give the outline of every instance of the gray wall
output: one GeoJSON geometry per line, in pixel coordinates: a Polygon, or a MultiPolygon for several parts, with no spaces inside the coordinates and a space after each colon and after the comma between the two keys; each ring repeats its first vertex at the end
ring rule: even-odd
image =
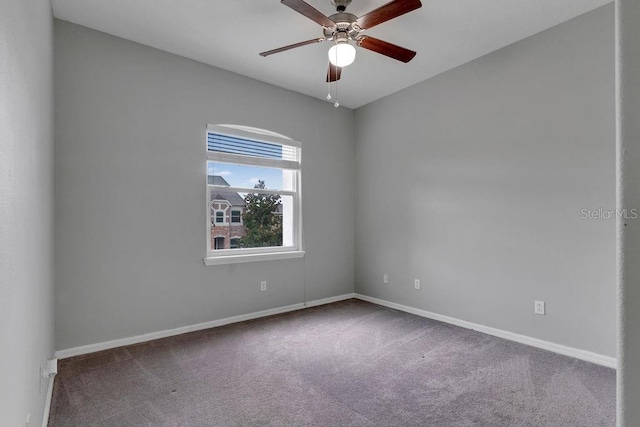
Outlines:
{"type": "Polygon", "coordinates": [[[354,176],[353,111],[342,108],[199,63],[69,23],[55,21],[56,174],[56,348],[63,349],[203,322],[301,302],[311,300],[353,292],[354,274],[353,188],[354,176]],[[300,259],[206,267],[203,263],[206,245],[205,156],[204,130],[207,123],[248,125],[278,132],[303,142],[302,189],[306,258],[300,259]],[[260,280],[268,280],[268,292],[259,292],[260,280]]]}
{"type": "Polygon", "coordinates": [[[47,381],[43,393],[39,391],[39,368],[53,353],[53,273],[52,269],[53,161],[53,111],[52,16],[50,2],[46,0],[17,1],[13,0],[0,0],[0,349],[0,423],[4,426],[24,426],[28,415],[31,414],[31,425],[41,425],[45,403],[47,381]]]}
{"type": "MultiPolygon", "coordinates": [[[[617,0],[616,4],[617,80],[617,185],[618,203],[621,209],[640,209],[640,108],[640,19],[640,3],[636,0],[617,0]]],[[[617,397],[618,411],[617,417],[619,426],[640,426],[640,335],[638,331],[640,326],[640,265],[638,258],[640,251],[640,221],[620,219],[617,223],[619,288],[619,326],[618,393],[617,397]]]]}
{"type": "Polygon", "coordinates": [[[56,348],[62,349],[136,335],[300,302],[310,300],[353,291],[353,224],[356,228],[356,292],[606,355],[615,356],[615,237],[613,220],[582,220],[581,209],[614,209],[613,7],[609,5],[367,106],[354,112],[230,73],[62,21],[56,21],[56,282],[56,348]],[[206,123],[232,123],[266,128],[303,141],[303,181],[306,259],[207,267],[202,262],[205,247],[204,168],[203,130],[206,123]],[[547,316],[533,315],[533,299],[547,301],[547,316]],[[268,280],[270,292],[259,293],[259,280],[268,280]],[[413,278],[421,278],[423,290],[413,290],[413,278]],[[390,285],[382,285],[382,273],[390,274],[390,285]]]}
{"type": "Polygon", "coordinates": [[[610,356],[616,356],[615,220],[581,220],[581,209],[615,209],[614,106],[614,7],[609,5],[599,9],[376,102],[356,111],[356,292],[480,324],[610,356]],[[547,316],[533,314],[534,299],[547,301],[547,316]],[[413,278],[422,279],[422,290],[413,290],[413,278]],[[382,273],[389,273],[390,284],[382,284],[382,273]]]}

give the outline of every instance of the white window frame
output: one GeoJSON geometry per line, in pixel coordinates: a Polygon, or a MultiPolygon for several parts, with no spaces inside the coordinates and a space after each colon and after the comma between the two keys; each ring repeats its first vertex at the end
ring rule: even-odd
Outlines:
{"type": "MultiPolygon", "coordinates": [[[[208,124],[205,134],[205,148],[207,155],[205,165],[205,172],[209,161],[255,166],[270,167],[294,171],[293,190],[276,190],[210,185],[206,177],[207,224],[206,255],[203,262],[207,265],[214,265],[296,258],[302,258],[305,253],[302,246],[301,184],[301,162],[299,157],[297,161],[279,159],[257,158],[242,155],[208,151],[206,141],[209,132],[250,139],[257,141],[289,146],[301,149],[301,143],[279,134],[267,130],[235,125],[212,125],[208,124]],[[211,190],[219,190],[229,192],[266,194],[273,194],[293,197],[293,244],[289,246],[275,247],[211,250],[211,203],[211,190]]],[[[243,224],[241,216],[241,222],[232,224],[243,224]]]]}

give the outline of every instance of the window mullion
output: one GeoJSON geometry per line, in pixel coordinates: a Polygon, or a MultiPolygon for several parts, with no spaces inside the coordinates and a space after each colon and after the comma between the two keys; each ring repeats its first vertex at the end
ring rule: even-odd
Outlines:
{"type": "Polygon", "coordinates": [[[267,194],[278,195],[295,196],[296,192],[288,190],[276,190],[256,188],[234,187],[227,186],[209,185],[210,188],[217,191],[224,192],[252,193],[257,194],[267,194]]]}
{"type": "Polygon", "coordinates": [[[217,152],[207,151],[207,159],[211,161],[215,161],[219,162],[237,164],[268,167],[286,169],[296,170],[300,168],[300,163],[297,161],[278,159],[271,159],[254,157],[235,154],[217,152]]]}

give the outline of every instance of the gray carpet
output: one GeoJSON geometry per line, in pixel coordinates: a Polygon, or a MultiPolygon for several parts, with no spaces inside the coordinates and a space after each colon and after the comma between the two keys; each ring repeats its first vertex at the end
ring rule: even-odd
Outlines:
{"type": "Polygon", "coordinates": [[[56,377],[49,426],[433,426],[615,426],[615,374],[613,370],[464,329],[356,300],[338,303],[63,360],[56,377]]]}

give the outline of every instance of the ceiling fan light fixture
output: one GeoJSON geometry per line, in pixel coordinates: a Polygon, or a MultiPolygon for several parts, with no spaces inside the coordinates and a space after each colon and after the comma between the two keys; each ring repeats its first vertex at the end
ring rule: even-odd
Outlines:
{"type": "Polygon", "coordinates": [[[328,57],[331,64],[338,67],[345,67],[353,63],[355,59],[356,55],[356,51],[355,47],[347,42],[340,42],[342,43],[337,43],[330,48],[328,52],[328,57]]]}

